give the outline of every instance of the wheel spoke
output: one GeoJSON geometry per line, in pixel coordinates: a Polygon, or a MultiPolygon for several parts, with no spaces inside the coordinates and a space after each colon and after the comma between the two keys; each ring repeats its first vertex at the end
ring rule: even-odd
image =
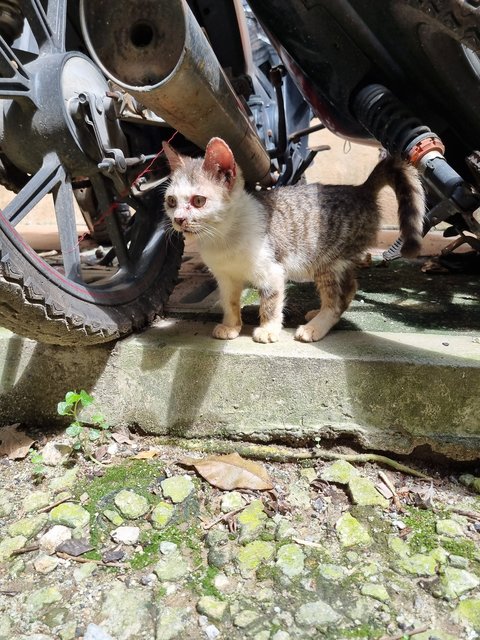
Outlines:
{"type": "Polygon", "coordinates": [[[65,50],[65,28],[66,22],[67,0],[48,0],[47,14],[44,10],[40,0],[18,0],[22,12],[28,22],[39,47],[40,52],[45,53],[61,52],[65,50]]]}
{"type": "Polygon", "coordinates": [[[80,256],[80,252],[78,236],[76,224],[73,191],[71,184],[64,172],[62,167],[61,174],[62,179],[55,188],[53,192],[60,244],[64,266],[65,274],[70,280],[78,281],[81,279],[80,256]]]}
{"type": "Polygon", "coordinates": [[[41,168],[28,182],[7,206],[3,211],[3,216],[15,227],[33,208],[37,204],[55,187],[62,178],[63,170],[56,154],[50,154],[45,157],[44,162],[41,168]]]}
{"type": "Polygon", "coordinates": [[[131,262],[124,233],[121,225],[119,217],[117,213],[115,204],[110,202],[109,194],[104,184],[102,176],[91,178],[92,186],[94,190],[100,209],[105,217],[105,220],[110,238],[118,260],[120,267],[129,270],[131,262]]]}
{"type": "Polygon", "coordinates": [[[16,97],[30,97],[30,80],[27,72],[8,44],[0,36],[0,98],[10,99],[16,97]]]}

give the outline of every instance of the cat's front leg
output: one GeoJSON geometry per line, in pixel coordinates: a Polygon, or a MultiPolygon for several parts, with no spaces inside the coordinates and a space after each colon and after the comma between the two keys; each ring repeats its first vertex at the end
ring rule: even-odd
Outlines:
{"type": "Polygon", "coordinates": [[[260,326],[254,329],[253,336],[253,340],[260,343],[272,343],[278,341],[281,333],[283,317],[284,291],[285,283],[283,273],[269,279],[269,285],[265,287],[260,288],[260,306],[259,310],[260,316],[260,326]]]}
{"type": "Polygon", "coordinates": [[[240,302],[243,289],[243,282],[234,281],[230,278],[217,276],[221,302],[223,311],[223,319],[221,324],[217,324],[214,328],[212,334],[214,338],[225,340],[235,339],[240,333],[242,327],[240,302]]]}

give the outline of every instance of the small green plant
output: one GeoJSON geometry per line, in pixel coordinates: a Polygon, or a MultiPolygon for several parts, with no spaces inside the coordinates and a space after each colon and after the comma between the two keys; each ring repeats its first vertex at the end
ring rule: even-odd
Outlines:
{"type": "Polygon", "coordinates": [[[72,417],[72,421],[66,430],[66,434],[72,439],[72,446],[75,451],[81,451],[91,460],[98,464],[101,464],[91,455],[91,448],[94,444],[103,444],[107,439],[107,432],[110,427],[102,413],[97,412],[92,415],[88,423],[82,421],[79,417],[79,412],[83,409],[88,407],[94,404],[94,398],[88,394],[84,389],[79,392],[71,391],[66,393],[64,401],[59,402],[57,406],[57,412],[59,415],[72,417]]]}
{"type": "Polygon", "coordinates": [[[39,482],[46,474],[46,467],[44,463],[43,455],[39,452],[33,449],[30,449],[28,456],[31,463],[33,467],[32,470],[32,474],[36,482],[39,482]]]}

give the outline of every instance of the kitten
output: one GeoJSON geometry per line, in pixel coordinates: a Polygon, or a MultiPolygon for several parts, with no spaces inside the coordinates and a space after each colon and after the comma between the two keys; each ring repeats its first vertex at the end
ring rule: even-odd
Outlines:
{"type": "Polygon", "coordinates": [[[286,280],[315,282],[321,299],[321,308],[306,315],[307,323],[298,327],[294,338],[303,342],[320,341],[337,322],[350,303],[356,293],[355,265],[364,251],[375,242],[380,217],[376,194],[383,186],[390,185],[395,191],[399,208],[400,229],[404,240],[402,254],[408,257],[417,256],[421,243],[424,206],[423,192],[417,172],[400,160],[388,158],[378,163],[364,184],[357,186],[311,184],[281,187],[277,189],[250,193],[245,190],[242,173],[226,143],[219,138],[213,138],[207,145],[204,159],[181,156],[165,142],[164,149],[172,171],[171,181],[165,192],[165,208],[175,230],[196,237],[201,257],[217,280],[224,314],[222,323],[214,327],[213,336],[219,339],[232,339],[238,337],[242,326],[240,300],[243,289],[248,282],[259,290],[260,298],[260,326],[253,331],[253,340],[263,343],[278,341],[281,329],[286,280]]]}

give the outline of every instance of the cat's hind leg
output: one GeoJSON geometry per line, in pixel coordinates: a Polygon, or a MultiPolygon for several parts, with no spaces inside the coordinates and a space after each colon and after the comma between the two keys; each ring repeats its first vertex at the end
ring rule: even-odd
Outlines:
{"type": "Polygon", "coordinates": [[[305,342],[320,341],[339,320],[342,314],[348,307],[356,292],[357,287],[353,267],[350,263],[340,262],[334,264],[327,270],[323,270],[315,274],[315,281],[321,300],[321,308],[317,313],[313,312],[308,313],[309,320],[306,324],[298,327],[294,339],[305,342]]]}
{"type": "Polygon", "coordinates": [[[222,278],[217,276],[217,280],[223,312],[223,319],[221,324],[217,324],[214,328],[212,334],[214,338],[225,340],[229,340],[237,338],[240,333],[242,327],[241,314],[241,306],[240,302],[243,289],[244,283],[239,281],[235,281],[227,277],[222,278]]]}

